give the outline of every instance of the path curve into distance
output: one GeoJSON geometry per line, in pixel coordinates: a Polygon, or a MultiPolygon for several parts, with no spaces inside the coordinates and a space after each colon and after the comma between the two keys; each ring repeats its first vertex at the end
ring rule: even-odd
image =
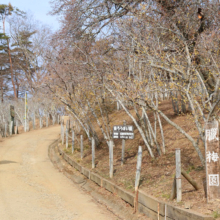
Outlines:
{"type": "Polygon", "coordinates": [[[91,197],[78,189],[71,180],[70,180],[56,169],[51,162],[48,156],[48,146],[58,138],[60,128],[59,126],[55,126],[25,133],[5,139],[0,139],[0,219],[3,220],[111,220],[118,219],[100,205],[95,203],[91,197]]]}

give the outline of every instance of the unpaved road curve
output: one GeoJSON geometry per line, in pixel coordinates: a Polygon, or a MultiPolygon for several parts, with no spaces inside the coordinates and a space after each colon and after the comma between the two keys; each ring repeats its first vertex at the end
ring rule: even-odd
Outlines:
{"type": "Polygon", "coordinates": [[[56,169],[54,167],[48,157],[48,147],[58,136],[60,129],[59,125],[54,127],[46,128],[40,130],[32,131],[8,138],[4,140],[0,138],[0,220],[112,220],[117,219],[116,217],[99,205],[94,202],[90,196],[78,190],[78,188],[66,177],[56,169]]]}

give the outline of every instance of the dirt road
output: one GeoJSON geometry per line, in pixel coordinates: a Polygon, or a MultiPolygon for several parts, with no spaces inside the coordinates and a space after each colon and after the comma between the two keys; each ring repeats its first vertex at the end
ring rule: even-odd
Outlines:
{"type": "Polygon", "coordinates": [[[117,218],[101,206],[95,203],[90,196],[78,190],[78,189],[72,182],[56,169],[54,167],[48,157],[48,146],[57,138],[61,127],[57,126],[55,127],[45,128],[40,130],[32,131],[8,138],[4,140],[0,138],[0,219],[3,220],[113,220],[117,218]]]}

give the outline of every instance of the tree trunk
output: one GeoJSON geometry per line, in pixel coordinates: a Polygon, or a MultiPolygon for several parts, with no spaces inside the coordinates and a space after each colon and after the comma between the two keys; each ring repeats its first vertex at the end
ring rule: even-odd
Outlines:
{"type": "Polygon", "coordinates": [[[11,76],[12,86],[13,84],[14,96],[17,101],[17,95],[14,81],[13,76],[13,71],[12,62],[10,50],[9,44],[9,40],[7,40],[8,46],[8,52],[10,64],[11,76]]]}

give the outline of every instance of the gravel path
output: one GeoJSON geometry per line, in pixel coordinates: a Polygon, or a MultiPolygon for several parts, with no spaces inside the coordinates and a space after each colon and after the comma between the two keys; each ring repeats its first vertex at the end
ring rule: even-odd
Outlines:
{"type": "Polygon", "coordinates": [[[94,202],[90,196],[78,190],[78,188],[67,178],[55,168],[48,158],[48,147],[58,136],[60,129],[59,125],[54,127],[46,128],[25,133],[5,139],[0,139],[0,219],[3,220],[113,220],[117,218],[102,207],[94,202]]]}

